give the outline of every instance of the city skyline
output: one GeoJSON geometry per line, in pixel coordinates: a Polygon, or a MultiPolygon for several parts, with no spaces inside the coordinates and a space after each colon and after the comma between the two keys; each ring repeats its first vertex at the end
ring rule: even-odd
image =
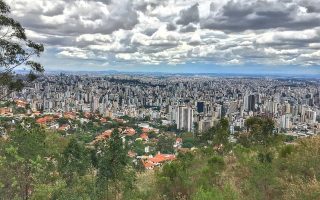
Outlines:
{"type": "MultiPolygon", "coordinates": [[[[258,78],[232,77],[228,78],[207,76],[186,76],[182,75],[176,76],[162,76],[147,74],[116,74],[111,75],[91,76],[57,74],[48,75],[40,78],[32,84],[30,84],[20,92],[14,92],[7,98],[15,100],[18,104],[29,105],[27,114],[40,113],[44,115],[66,115],[80,113],[98,114],[104,117],[113,118],[129,117],[137,119],[145,119],[149,117],[150,121],[163,120],[164,124],[175,126],[179,130],[185,130],[189,132],[202,132],[213,126],[219,120],[227,118],[230,124],[231,133],[234,127],[243,128],[245,120],[254,116],[268,116],[276,122],[275,126],[279,132],[285,129],[286,133],[298,136],[305,136],[304,132],[307,131],[311,134],[318,130],[320,96],[318,79],[306,79],[258,78]]],[[[10,108],[6,108],[1,111],[12,116],[10,108]]],[[[56,129],[56,124],[51,128],[56,129]]]]}
{"type": "Polygon", "coordinates": [[[31,3],[25,0],[5,0],[10,5],[12,17],[20,22],[26,29],[27,36],[33,40],[44,44],[46,50],[39,59],[48,71],[60,70],[75,71],[93,71],[114,70],[126,72],[210,73],[272,74],[320,74],[320,28],[320,7],[315,0],[291,0],[280,2],[269,0],[258,1],[254,0],[247,1],[235,0],[213,1],[204,0],[178,1],[167,0],[163,1],[152,1],[148,0],[130,1],[125,0],[117,1],[106,0],[94,1],[58,1],[38,0],[31,3]]]}

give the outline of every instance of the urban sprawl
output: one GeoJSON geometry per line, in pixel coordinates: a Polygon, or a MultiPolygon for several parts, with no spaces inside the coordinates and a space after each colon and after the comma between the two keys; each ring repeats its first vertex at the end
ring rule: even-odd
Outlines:
{"type": "MultiPolygon", "coordinates": [[[[159,139],[156,134],[171,134],[174,138],[173,147],[176,151],[180,149],[186,149],[182,140],[177,133],[182,132],[190,132],[190,134],[200,134],[211,128],[222,118],[228,119],[231,136],[240,131],[245,131],[245,120],[253,116],[264,116],[274,119],[276,127],[275,132],[296,137],[305,137],[320,133],[320,82],[315,79],[258,78],[198,76],[174,75],[170,76],[154,75],[128,75],[124,74],[103,76],[84,76],[59,74],[61,75],[48,75],[40,78],[20,91],[11,93],[3,102],[14,102],[11,104],[3,103],[0,108],[0,114],[2,118],[12,118],[11,123],[28,118],[34,119],[36,123],[46,128],[66,132],[79,129],[93,120],[101,126],[93,132],[94,138],[93,142],[110,137],[114,128],[105,124],[116,122],[122,124],[118,128],[124,136],[129,136],[142,142],[143,152],[130,151],[132,157],[138,157],[144,159],[144,167],[150,169],[164,162],[175,158],[173,153],[158,152],[152,143],[157,143],[159,139]],[[128,122],[134,120],[134,124],[128,122]],[[165,129],[160,127],[172,127],[165,129]]],[[[0,126],[0,134],[5,137],[5,128],[0,126]]]]}

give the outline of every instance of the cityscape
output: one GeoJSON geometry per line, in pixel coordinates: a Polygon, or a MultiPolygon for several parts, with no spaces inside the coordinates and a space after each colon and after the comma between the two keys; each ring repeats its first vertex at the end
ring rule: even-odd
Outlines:
{"type": "Polygon", "coordinates": [[[320,0],[73,0],[0,0],[0,200],[320,200],[320,0]]]}
{"type": "MultiPolygon", "coordinates": [[[[231,133],[243,129],[245,120],[253,116],[267,116],[273,118],[276,122],[276,132],[301,137],[319,133],[320,129],[319,118],[320,98],[319,83],[318,79],[297,79],[255,78],[226,78],[207,76],[159,75],[128,75],[124,74],[104,76],[85,76],[60,74],[41,77],[35,82],[26,87],[20,92],[13,92],[7,100],[22,102],[29,107],[25,116],[52,115],[57,115],[61,116],[65,113],[79,114],[79,112],[99,114],[103,117],[114,118],[120,118],[125,116],[142,119],[147,117],[151,120],[162,120],[162,124],[175,126],[179,130],[191,132],[202,132],[207,130],[224,117],[229,118],[231,133]]],[[[1,113],[9,116],[14,114],[7,108],[2,108],[1,113]]]]}

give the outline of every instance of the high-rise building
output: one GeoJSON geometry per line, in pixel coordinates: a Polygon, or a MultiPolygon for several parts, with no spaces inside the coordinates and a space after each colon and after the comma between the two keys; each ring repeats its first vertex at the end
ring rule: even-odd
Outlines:
{"type": "Polygon", "coordinates": [[[291,106],[287,101],[285,104],[285,113],[287,114],[291,113],[291,106]]]}
{"type": "Polygon", "coordinates": [[[255,109],[256,99],[255,95],[251,94],[252,95],[245,95],[244,98],[244,107],[245,111],[250,112],[248,111],[253,111],[254,113],[255,109]]]}
{"type": "Polygon", "coordinates": [[[203,113],[205,108],[205,103],[203,101],[199,101],[198,103],[197,101],[197,112],[199,113],[203,113]]]}
{"type": "Polygon", "coordinates": [[[309,109],[305,111],[305,119],[307,123],[311,123],[312,124],[316,123],[316,116],[317,116],[316,112],[310,109],[309,109]]]}
{"type": "Polygon", "coordinates": [[[291,119],[290,121],[291,117],[291,114],[284,114],[286,115],[282,115],[280,119],[280,128],[285,129],[290,129],[291,127],[291,119]]]}
{"type": "Polygon", "coordinates": [[[228,112],[226,113],[230,114],[238,112],[238,101],[232,101],[229,103],[228,112]]]}
{"type": "Polygon", "coordinates": [[[176,123],[177,123],[177,129],[181,130],[185,130],[190,132],[191,131],[193,130],[193,109],[189,107],[185,106],[180,106],[178,107],[176,123]]]}

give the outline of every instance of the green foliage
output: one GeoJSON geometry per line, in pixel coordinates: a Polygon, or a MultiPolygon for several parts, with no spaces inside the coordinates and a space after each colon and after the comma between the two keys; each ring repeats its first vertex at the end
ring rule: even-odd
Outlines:
{"type": "Polygon", "coordinates": [[[239,199],[237,194],[234,190],[233,192],[232,188],[228,185],[220,189],[215,187],[208,189],[199,188],[196,193],[192,196],[192,200],[230,200],[234,200],[239,199]]]}
{"type": "Polygon", "coordinates": [[[291,155],[294,151],[294,146],[292,145],[287,145],[283,147],[280,149],[280,150],[279,154],[280,158],[286,158],[290,156],[290,153],[291,155]]]}
{"type": "Polygon", "coordinates": [[[62,176],[66,179],[68,184],[72,183],[74,177],[83,176],[87,173],[89,168],[90,168],[90,156],[89,152],[85,147],[85,145],[74,138],[72,138],[69,143],[68,145],[64,150],[61,155],[59,165],[59,171],[62,176]]]}
{"type": "Polygon", "coordinates": [[[25,108],[17,107],[19,108],[14,108],[13,110],[13,114],[25,114],[27,112],[25,108]]]}
{"type": "Polygon", "coordinates": [[[46,143],[47,134],[42,129],[35,129],[29,130],[18,127],[15,131],[10,133],[10,140],[5,141],[1,141],[0,152],[1,163],[0,172],[0,180],[2,187],[0,189],[0,195],[6,199],[13,199],[17,198],[26,199],[31,196],[29,192],[32,191],[33,187],[40,182],[45,183],[53,179],[54,177],[50,173],[53,163],[49,160],[54,158],[52,148],[55,148],[49,144],[51,143],[46,143]]]}
{"type": "Polygon", "coordinates": [[[69,120],[66,118],[60,118],[58,119],[57,120],[57,121],[59,125],[60,126],[65,124],[69,124],[69,120]]]}
{"type": "Polygon", "coordinates": [[[219,152],[222,153],[228,152],[230,150],[231,146],[230,142],[229,141],[230,134],[229,127],[229,123],[227,119],[226,118],[222,118],[217,124],[217,125],[211,128],[207,131],[203,133],[200,137],[200,141],[206,143],[209,141],[210,141],[212,145],[217,147],[221,146],[221,148],[219,148],[219,152]]]}
{"type": "Polygon", "coordinates": [[[259,117],[252,117],[248,119],[247,119],[245,123],[245,124],[247,128],[247,132],[240,134],[238,138],[239,143],[240,143],[244,146],[250,146],[257,145],[268,146],[274,144],[277,140],[277,136],[274,132],[274,122],[271,118],[259,117]]]}
{"type": "Polygon", "coordinates": [[[152,131],[148,133],[148,136],[150,139],[157,138],[157,134],[153,131],[152,131]]]}
{"type": "MultiPolygon", "coordinates": [[[[14,131],[8,131],[8,139],[0,138],[0,199],[92,199],[96,200],[109,199],[150,199],[154,200],[167,199],[246,199],[250,200],[261,199],[320,199],[320,156],[320,137],[317,136],[296,140],[291,144],[280,142],[279,137],[270,132],[272,125],[262,119],[248,121],[247,125],[250,135],[245,142],[241,140],[233,146],[229,146],[230,150],[221,152],[215,148],[217,144],[226,143],[227,130],[227,121],[222,121],[215,126],[215,131],[212,138],[212,144],[187,153],[179,153],[174,161],[168,162],[154,171],[142,170],[142,162],[137,168],[128,156],[129,147],[123,142],[122,137],[116,128],[109,139],[102,140],[93,146],[91,142],[94,137],[84,138],[84,133],[78,131],[73,137],[65,137],[53,132],[49,132],[35,125],[24,128],[28,124],[32,124],[32,120],[25,120],[22,126],[16,124],[14,131]],[[139,172],[136,176],[135,170],[139,172]]],[[[167,135],[159,137],[159,143],[157,148],[164,152],[172,147],[175,138],[167,135]]],[[[144,150],[144,144],[139,140],[130,145],[131,150],[138,152],[144,150]]],[[[193,140],[193,134],[185,133],[180,135],[184,141],[193,140]]],[[[1,123],[11,122],[9,118],[5,119],[1,118],[1,123]]]]}
{"type": "Polygon", "coordinates": [[[131,191],[134,189],[135,173],[130,166],[130,161],[127,155],[127,149],[122,142],[122,137],[115,131],[110,139],[97,144],[96,148],[91,147],[79,140],[78,137],[66,138],[56,133],[48,132],[38,127],[30,129],[25,129],[17,125],[15,131],[9,133],[9,140],[0,139],[0,199],[92,199],[119,198],[119,196],[130,196],[131,191]]]}
{"type": "Polygon", "coordinates": [[[198,142],[197,141],[194,137],[193,133],[190,133],[189,132],[181,134],[181,139],[182,137],[183,141],[182,147],[185,148],[191,148],[195,146],[195,144],[196,146],[198,142]]]}
{"type": "Polygon", "coordinates": [[[189,196],[190,191],[187,186],[188,186],[187,174],[186,169],[184,164],[180,162],[173,162],[165,165],[161,171],[157,176],[157,183],[159,187],[158,187],[162,196],[166,196],[170,199],[174,199],[180,195],[181,196],[189,196]]]}
{"type": "Polygon", "coordinates": [[[123,143],[119,133],[117,129],[115,129],[112,134],[111,138],[105,141],[99,142],[96,146],[96,151],[94,155],[94,163],[93,163],[97,170],[97,180],[96,184],[98,188],[98,194],[99,198],[107,198],[108,200],[110,194],[115,198],[123,191],[129,191],[133,189],[133,183],[135,179],[135,176],[133,172],[129,167],[130,163],[129,164],[128,150],[123,143]]]}
{"type": "Polygon", "coordinates": [[[174,150],[173,145],[175,141],[175,139],[173,137],[169,136],[162,136],[164,135],[160,136],[158,141],[156,149],[162,153],[174,153],[174,150]]]}
{"type": "MultiPolygon", "coordinates": [[[[10,9],[8,5],[2,0],[0,0],[0,32],[2,33],[0,36],[0,47],[1,51],[0,56],[0,88],[5,88],[10,92],[14,91],[18,91],[22,89],[26,82],[31,82],[36,78],[36,73],[40,73],[44,71],[42,65],[29,59],[33,56],[39,56],[44,50],[43,45],[35,43],[27,39],[24,28],[21,25],[21,24],[10,17],[10,9]],[[14,75],[13,70],[21,65],[28,66],[30,70],[30,73],[27,81],[21,79],[17,79],[14,75]]],[[[8,94],[1,94],[0,99],[3,99],[8,94]]]]}
{"type": "Polygon", "coordinates": [[[214,173],[216,173],[223,170],[225,167],[225,163],[222,157],[218,156],[214,156],[208,160],[208,166],[209,170],[213,172],[214,173]]]}
{"type": "Polygon", "coordinates": [[[134,142],[132,146],[132,150],[136,153],[138,154],[136,155],[140,155],[140,156],[145,154],[145,146],[143,142],[144,141],[138,140],[134,142]]]}

